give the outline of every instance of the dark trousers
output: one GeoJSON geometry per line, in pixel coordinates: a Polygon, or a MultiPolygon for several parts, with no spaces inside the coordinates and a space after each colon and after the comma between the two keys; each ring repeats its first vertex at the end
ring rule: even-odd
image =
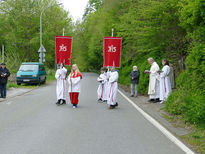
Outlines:
{"type": "Polygon", "coordinates": [[[7,84],[6,83],[4,84],[0,84],[1,97],[6,97],[6,92],[7,84]]]}

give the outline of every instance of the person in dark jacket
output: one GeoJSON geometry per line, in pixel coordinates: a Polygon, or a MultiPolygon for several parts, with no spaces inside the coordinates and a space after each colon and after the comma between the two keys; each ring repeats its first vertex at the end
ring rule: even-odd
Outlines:
{"type": "Polygon", "coordinates": [[[130,75],[131,83],[131,97],[135,97],[133,96],[137,97],[137,86],[139,82],[140,72],[137,68],[137,66],[133,66],[133,70],[130,75]]]}
{"type": "Polygon", "coordinates": [[[6,98],[6,91],[8,78],[10,75],[10,73],[8,69],[7,69],[5,64],[3,63],[2,62],[0,69],[0,84],[1,98],[6,98]]]}

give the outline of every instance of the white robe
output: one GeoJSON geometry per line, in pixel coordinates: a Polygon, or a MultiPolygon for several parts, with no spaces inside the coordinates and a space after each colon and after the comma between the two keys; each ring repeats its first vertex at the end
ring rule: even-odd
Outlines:
{"type": "Polygon", "coordinates": [[[117,102],[118,84],[118,82],[117,84],[118,78],[119,76],[117,71],[113,71],[115,72],[110,72],[109,77],[110,75],[108,85],[108,102],[107,100],[108,105],[115,105],[117,102]]]}
{"type": "Polygon", "coordinates": [[[148,95],[150,95],[150,99],[154,99],[159,98],[160,90],[159,82],[160,78],[158,73],[156,73],[160,70],[158,64],[155,62],[154,62],[151,67],[150,70],[149,86],[148,95]]]}
{"type": "Polygon", "coordinates": [[[109,98],[109,83],[108,78],[109,80],[110,74],[112,72],[109,71],[105,73],[106,78],[105,87],[105,100],[108,100],[109,98]]]}
{"type": "Polygon", "coordinates": [[[169,79],[170,67],[167,65],[166,64],[163,68],[161,73],[160,74],[160,100],[162,101],[166,101],[166,100],[170,94],[172,90],[171,86],[170,77],[169,79]]]}
{"type": "Polygon", "coordinates": [[[101,74],[97,79],[98,83],[99,81],[100,83],[97,91],[98,99],[107,100],[106,96],[107,98],[107,96],[105,92],[106,90],[106,77],[105,73],[101,74]]]}
{"type": "Polygon", "coordinates": [[[58,69],[56,72],[55,77],[57,79],[57,83],[56,90],[57,100],[61,99],[66,100],[66,77],[67,69],[63,67],[62,69],[58,69]]]}
{"type": "Polygon", "coordinates": [[[81,83],[80,85],[81,78],[82,77],[78,76],[73,78],[68,77],[68,83],[69,87],[68,85],[68,90],[69,94],[71,92],[76,92],[80,93],[81,88],[80,87],[81,83]],[[72,83],[72,89],[71,86],[71,81],[72,83]]]}

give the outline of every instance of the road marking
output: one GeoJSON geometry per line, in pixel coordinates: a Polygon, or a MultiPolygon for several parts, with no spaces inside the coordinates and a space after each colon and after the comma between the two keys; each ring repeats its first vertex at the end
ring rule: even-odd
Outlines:
{"type": "Polygon", "coordinates": [[[145,118],[157,128],[168,138],[180,148],[185,152],[188,154],[196,154],[184,144],[177,138],[164,127],[158,122],[148,114],[144,111],[137,105],[124,94],[119,90],[117,91],[133,106],[142,114],[145,118]]]}

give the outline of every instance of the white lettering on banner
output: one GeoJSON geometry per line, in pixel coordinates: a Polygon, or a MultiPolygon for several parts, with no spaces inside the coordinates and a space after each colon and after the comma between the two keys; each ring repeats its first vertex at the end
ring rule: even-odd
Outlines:
{"type": "Polygon", "coordinates": [[[117,51],[116,47],[115,47],[112,45],[107,47],[109,48],[108,52],[116,52],[117,51]]]}
{"type": "Polygon", "coordinates": [[[65,45],[63,43],[60,47],[60,51],[66,52],[67,50],[67,46],[63,46],[65,45]]]}

